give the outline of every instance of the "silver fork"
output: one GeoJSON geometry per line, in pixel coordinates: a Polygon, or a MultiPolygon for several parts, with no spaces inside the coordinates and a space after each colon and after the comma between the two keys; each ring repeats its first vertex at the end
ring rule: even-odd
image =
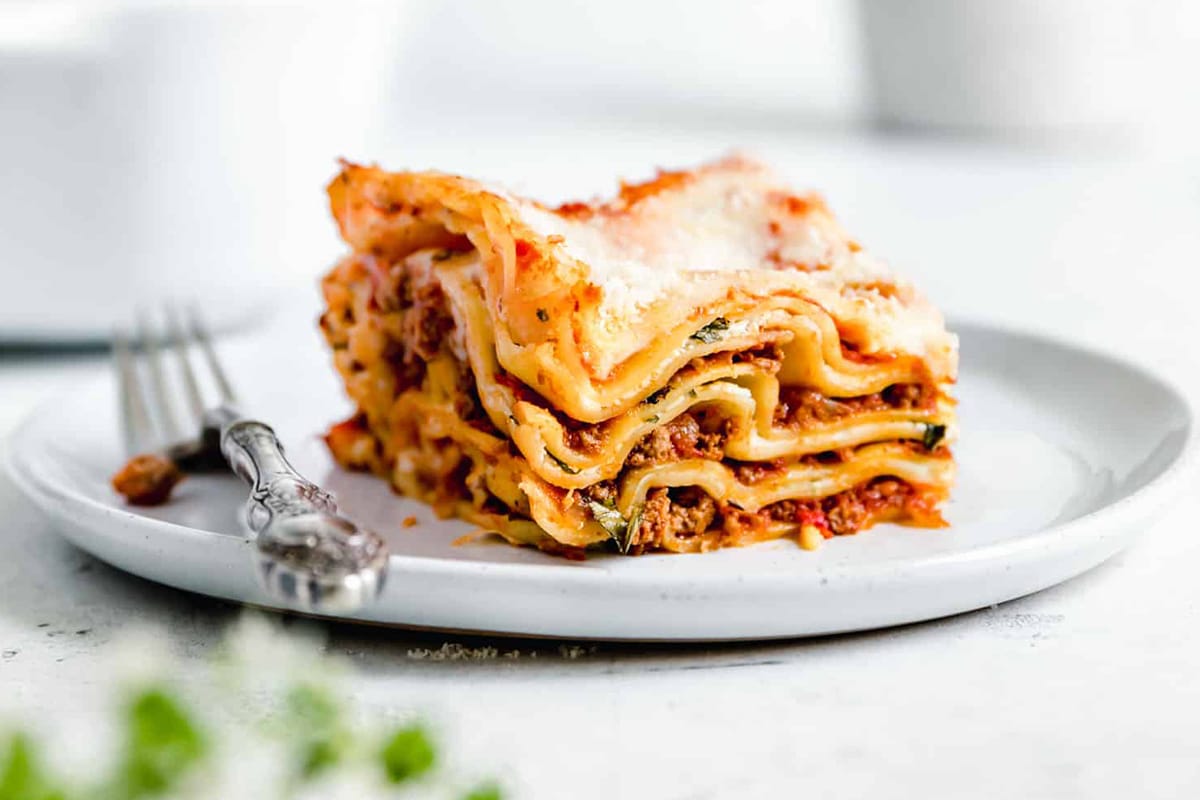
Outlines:
{"type": "Polygon", "coordinates": [[[190,435],[178,422],[178,392],[172,392],[160,343],[144,316],[139,317],[132,343],[125,332],[115,333],[112,348],[121,397],[121,412],[128,456],[155,451],[174,460],[186,473],[229,467],[252,487],[241,524],[256,538],[256,572],[268,592],[291,607],[318,613],[348,613],[373,600],[385,584],[388,548],[377,534],[357,526],[338,512],[332,496],[299,474],[285,458],[282,447],[270,426],[240,414],[234,389],[214,350],[211,338],[196,312],[188,312],[186,326],[175,309],[166,309],[165,347],[174,357],[192,427],[190,435]],[[190,356],[191,347],[199,351],[218,394],[217,402],[206,405],[190,356]]]}

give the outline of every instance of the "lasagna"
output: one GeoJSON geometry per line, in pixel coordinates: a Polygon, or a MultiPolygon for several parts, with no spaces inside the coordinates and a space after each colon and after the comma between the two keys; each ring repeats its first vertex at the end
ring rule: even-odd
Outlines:
{"type": "Polygon", "coordinates": [[[846,234],[817,195],[794,193],[761,164],[735,156],[689,171],[662,172],[646,183],[622,185],[615,199],[551,207],[467,178],[436,172],[395,172],[347,163],[327,188],[333,213],[349,251],[324,278],[321,327],[357,413],[328,431],[327,442],[340,465],[379,474],[400,493],[426,501],[442,516],[463,518],[510,541],[571,557],[602,547],[629,555],[656,551],[697,552],[790,536],[805,547],[885,521],[937,528],[952,480],[957,342],[934,307],[846,234]]]}

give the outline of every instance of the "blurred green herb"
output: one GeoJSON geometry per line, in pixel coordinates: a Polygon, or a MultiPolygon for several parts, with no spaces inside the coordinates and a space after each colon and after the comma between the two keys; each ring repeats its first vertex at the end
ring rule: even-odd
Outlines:
{"type": "Polygon", "coordinates": [[[325,689],[309,684],[301,684],[291,688],[285,700],[287,729],[298,733],[300,754],[299,769],[302,778],[311,779],[341,762],[350,744],[350,736],[342,724],[340,708],[331,694],[325,689]]]}
{"type": "Polygon", "coordinates": [[[499,786],[493,783],[487,783],[473,789],[463,796],[461,800],[503,800],[503,795],[499,786]]]}
{"type": "Polygon", "coordinates": [[[0,800],[64,800],[65,796],[62,791],[55,788],[43,771],[32,744],[28,737],[19,733],[10,737],[0,754],[0,800]]]}
{"type": "Polygon", "coordinates": [[[178,785],[191,768],[199,762],[206,752],[205,739],[181,703],[163,688],[152,687],[135,694],[126,707],[124,717],[125,724],[123,749],[116,775],[102,796],[107,800],[130,800],[161,795],[178,785]]]}
{"type": "Polygon", "coordinates": [[[425,730],[419,724],[397,730],[388,740],[382,749],[381,756],[387,777],[393,783],[402,783],[426,773],[433,768],[436,758],[434,747],[425,730]]]}
{"type": "MultiPolygon", "coordinates": [[[[68,784],[43,765],[32,738],[21,732],[0,740],[0,800],[139,800],[169,796],[206,797],[207,782],[229,767],[213,763],[222,750],[209,746],[211,729],[201,726],[182,699],[160,684],[151,684],[130,695],[122,711],[118,730],[121,738],[116,764],[95,770],[87,785],[64,789],[68,784]]],[[[293,685],[275,699],[282,702],[282,710],[257,728],[266,738],[282,739],[294,755],[294,768],[283,770],[284,782],[272,796],[282,800],[308,790],[301,787],[314,780],[359,765],[382,771],[388,782],[398,785],[435,773],[439,760],[434,742],[424,727],[416,723],[399,729],[382,739],[350,728],[345,703],[330,689],[309,680],[293,685]]],[[[488,782],[461,796],[461,800],[501,800],[502,793],[496,784],[488,782]]],[[[232,800],[225,791],[219,800],[232,800]]],[[[239,697],[233,689],[228,696],[239,697]]]]}
{"type": "Polygon", "coordinates": [[[298,725],[325,730],[335,727],[339,719],[339,710],[336,702],[327,690],[308,684],[301,684],[293,687],[287,694],[285,702],[289,722],[298,725]]]}

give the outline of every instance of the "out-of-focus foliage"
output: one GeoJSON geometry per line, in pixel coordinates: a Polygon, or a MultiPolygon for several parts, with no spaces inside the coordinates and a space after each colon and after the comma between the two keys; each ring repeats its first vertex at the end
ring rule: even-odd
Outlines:
{"type": "MultiPolygon", "coordinates": [[[[53,749],[22,729],[0,737],[0,800],[209,800],[261,800],[265,795],[282,800],[384,799],[396,796],[442,798],[449,800],[502,800],[500,788],[490,781],[462,791],[462,783],[443,772],[436,742],[426,725],[412,721],[386,728],[352,724],[349,703],[325,680],[337,671],[312,668],[300,679],[293,675],[260,707],[242,701],[251,695],[225,681],[216,701],[196,701],[191,692],[166,680],[145,676],[135,686],[125,686],[113,733],[115,746],[111,757],[87,770],[86,777],[72,779],[56,772],[53,749]],[[253,709],[234,722],[217,720],[210,706],[228,704],[253,709]]],[[[261,624],[253,635],[236,632],[233,650],[258,650],[258,656],[281,655],[296,642],[265,639],[254,645],[265,629],[261,624]]],[[[318,653],[313,664],[324,664],[318,653]]]]}

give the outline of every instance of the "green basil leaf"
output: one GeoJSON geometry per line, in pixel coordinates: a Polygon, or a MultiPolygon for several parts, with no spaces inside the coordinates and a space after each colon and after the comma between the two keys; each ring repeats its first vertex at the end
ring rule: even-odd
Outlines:
{"type": "Polygon", "coordinates": [[[924,423],[924,433],[922,438],[922,442],[925,448],[931,450],[935,448],[944,438],[946,433],[946,426],[943,424],[924,423]]]}
{"type": "Polygon", "coordinates": [[[544,448],[546,455],[559,466],[560,469],[569,474],[578,474],[580,470],[571,466],[555,455],[547,448],[544,448]]]}
{"type": "Polygon", "coordinates": [[[723,317],[717,317],[712,321],[693,333],[690,338],[707,344],[715,342],[722,338],[724,333],[730,326],[729,321],[723,317]]]}

